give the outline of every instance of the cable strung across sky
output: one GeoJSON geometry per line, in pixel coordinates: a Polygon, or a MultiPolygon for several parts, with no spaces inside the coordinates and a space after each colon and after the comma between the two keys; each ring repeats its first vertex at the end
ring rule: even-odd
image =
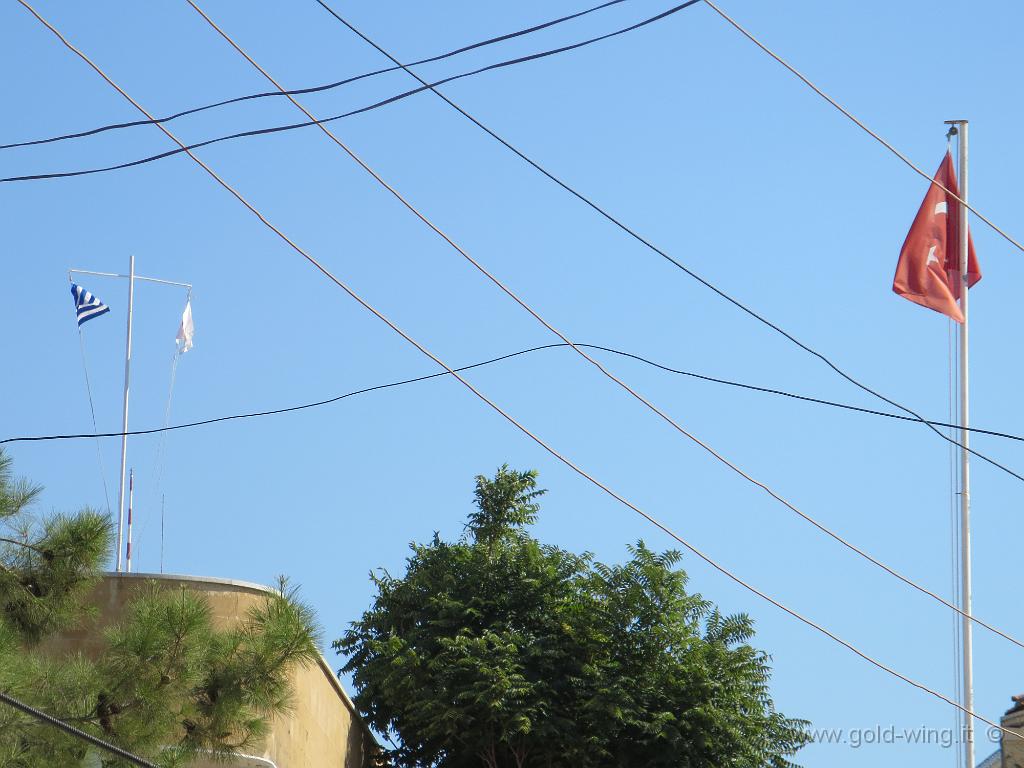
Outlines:
{"type": "MultiPolygon", "coordinates": [[[[79,132],[0,145],[0,150],[46,144],[91,136],[110,131],[173,121],[178,118],[233,104],[256,99],[280,97],[286,95],[276,90],[237,97],[181,111],[163,118],[139,120],[110,124],[79,132]]],[[[477,49],[531,34],[590,14],[621,3],[627,0],[610,0],[594,7],[513,32],[493,37],[440,54],[412,62],[405,66],[416,66],[439,61],[477,49]]],[[[327,91],[367,78],[402,69],[401,65],[396,65],[358,75],[328,84],[286,91],[288,95],[297,95],[327,91]]]]}
{"type": "Polygon", "coordinates": [[[945,186],[934,180],[930,174],[917,165],[891,143],[870,128],[862,121],[817,86],[804,75],[764,44],[751,33],[722,10],[711,0],[703,0],[709,7],[744,36],[793,74],[816,93],[923,178],[936,185],[978,217],[983,222],[1016,248],[1024,253],[1024,246],[966,201],[945,186]]]}
{"type": "MultiPolygon", "coordinates": [[[[440,85],[487,71],[567,51],[637,29],[692,5],[701,0],[692,0],[630,27],[568,46],[499,63],[430,83],[423,80],[396,59],[341,17],[321,0],[315,0],[350,29],[396,63],[395,67],[370,74],[401,68],[421,82],[422,86],[356,110],[328,118],[263,129],[241,132],[181,147],[134,161],[109,166],[78,171],[39,174],[0,178],[1,183],[75,177],[130,168],[176,155],[191,150],[234,139],[280,132],[321,124],[367,112],[427,90],[432,91],[468,119],[548,178],[576,197],[635,239],[714,292],[808,353],[818,358],[845,380],[886,403],[901,410],[928,427],[942,439],[958,447],[962,447],[959,441],[939,431],[936,425],[914,410],[882,394],[851,376],[823,354],[815,350],[693,271],[616,218],[606,210],[553,174],[464,110],[435,88],[440,85]]],[[[827,100],[917,171],[924,173],[882,138],[876,135],[849,113],[717,8],[712,7],[738,29],[794,73],[827,100]]],[[[607,3],[570,16],[491,40],[508,39],[607,7],[607,3]]],[[[969,453],[1024,482],[1024,476],[972,448],[967,447],[969,453]]],[[[324,86],[292,91],[282,90],[268,93],[279,96],[310,92],[334,86],[324,86]]],[[[433,60],[491,43],[484,41],[428,60],[433,60]]],[[[124,125],[161,124],[164,120],[153,118],[124,125]]],[[[1010,241],[1016,243],[976,210],[977,215],[1010,241]]],[[[259,93],[251,97],[241,97],[237,100],[259,97],[259,93]]]]}
{"type": "MultiPolygon", "coordinates": [[[[382,47],[354,27],[323,0],[314,0],[353,33],[368,43],[431,91],[439,98],[489,136],[493,138],[528,165],[539,172],[623,231],[639,243],[687,274],[696,281],[803,350],[821,360],[826,366],[844,379],[860,389],[908,415],[910,420],[924,424],[944,440],[958,447],[962,444],[956,439],[939,431],[938,425],[926,419],[920,414],[854,378],[823,354],[812,348],[781,328],[753,309],[728,294],[652,243],[635,230],[520,150],[513,144],[464,110],[461,106],[418,75],[382,47]]],[[[969,447],[968,452],[982,460],[1024,482],[1024,476],[969,447]]]]}
{"type": "MultiPolygon", "coordinates": [[[[938,426],[948,426],[929,421],[916,411],[884,395],[853,377],[824,354],[810,347],[782,328],[698,274],[649,240],[581,192],[543,166],[478,119],[435,87],[437,84],[429,84],[395,57],[342,17],[322,0],[314,0],[342,24],[418,81],[464,117],[544,176],[575,197],[625,233],[696,281],[807,353],[817,358],[843,379],[876,398],[908,414],[911,420],[924,424],[942,439],[957,447],[963,447],[958,440],[939,431],[938,426]]],[[[968,452],[1016,478],[1024,483],[1024,477],[998,462],[968,447],[968,452]]]]}
{"type": "MultiPolygon", "coordinates": [[[[324,125],[318,123],[318,128],[374,180],[433,232],[445,241],[450,247],[545,328],[596,369],[600,374],[614,383],[684,437],[697,445],[716,460],[747,482],[763,491],[774,500],[846,548],[905,584],[945,606],[967,620],[977,622],[1024,649],[1024,643],[980,621],[941,596],[903,575],[850,542],[799,508],[767,484],[755,478],[710,445],[682,426],[664,411],[572,341],[462,247],[421,211],[395,187],[388,182],[324,125]]],[[[215,31],[255,69],[280,91],[284,88],[223,29],[192,0],[185,0],[210,27],[215,31]]],[[[287,96],[288,100],[311,120],[316,120],[315,116],[292,96],[287,96]]],[[[1024,482],[1024,477],[1016,476],[1024,482]]]]}
{"type": "MultiPolygon", "coordinates": [[[[434,56],[402,64],[342,18],[321,0],[315,1],[353,31],[394,62],[395,66],[369,72],[324,85],[284,91],[271,91],[237,97],[182,111],[165,117],[111,124],[80,132],[0,145],[0,150],[45,144],[95,135],[107,131],[168,122],[181,117],[232,104],[251,100],[326,91],[363,79],[402,69],[427,84],[407,68],[438,61],[466,52],[526,35],[597,12],[626,0],[614,0],[565,16],[524,29],[494,37],[434,56]]],[[[709,0],[704,0],[709,7],[740,32],[917,173],[931,182],[931,177],[903,153],[846,109],[709,0]]],[[[83,171],[1,178],[0,182],[63,178],[122,169],[161,159],[170,155],[160,154],[134,162],[83,171]]],[[[1024,251],[1024,246],[974,207],[953,195],[983,222],[1018,249],[1024,251]]],[[[565,48],[534,56],[538,58],[567,50],[630,31],[653,20],[648,20],[636,26],[565,48]]],[[[190,146],[196,148],[220,141],[260,134],[245,132],[190,146]]],[[[453,79],[479,74],[487,68],[457,76],[453,79]]],[[[305,125],[281,127],[287,131],[305,125]]],[[[351,116],[359,111],[338,116],[334,119],[351,116]]],[[[375,104],[364,110],[374,109],[384,104],[375,104]]],[[[447,81],[438,81],[428,87],[442,84],[447,81]]],[[[692,0],[685,7],[702,0],[692,0]]],[[[666,13],[673,13],[681,8],[677,7],[666,13]]],[[[398,98],[404,98],[414,93],[406,93],[398,98]]],[[[522,62],[512,61],[499,66],[522,62]]]]}
{"type": "MultiPolygon", "coordinates": [[[[222,416],[181,424],[125,432],[79,433],[9,437],[0,440],[0,444],[56,441],[148,435],[192,428],[231,421],[283,414],[321,407],[363,394],[408,385],[450,375],[446,372],[439,372],[359,389],[316,401],[286,407],[222,416]]],[[[708,382],[792,399],[854,412],[908,422],[919,422],[916,418],[813,397],[776,389],[730,380],[670,367],[640,355],[600,345],[576,342],[576,346],[597,350],[634,360],[663,371],[708,382]]],[[[541,351],[568,347],[568,344],[560,342],[536,346],[456,368],[455,372],[463,372],[541,351]]],[[[973,427],[969,427],[970,432],[1024,442],[1023,436],[973,427]]],[[[944,422],[928,421],[931,425],[961,430],[961,426],[944,422]]]]}
{"type": "MultiPolygon", "coordinates": [[[[24,182],[84,176],[126,169],[161,160],[188,151],[231,140],[278,133],[332,122],[368,112],[413,96],[437,86],[480,74],[533,61],[574,50],[636,30],[664,19],[702,0],[688,0],[656,15],[634,24],[599,36],[556,48],[503,61],[444,78],[423,86],[409,90],[360,108],[322,119],[314,119],[297,123],[245,131],[191,144],[143,158],[118,164],[82,170],[23,175],[0,178],[0,183],[24,182]]],[[[291,91],[282,88],[275,94],[292,99],[294,93],[310,92],[309,90],[291,91]]],[[[152,119],[144,123],[161,126],[163,121],[152,119]]]]}
{"type": "Polygon", "coordinates": [[[5,704],[45,724],[58,729],[77,739],[81,740],[140,768],[160,768],[156,764],[145,759],[116,745],[94,736],[64,721],[54,717],[45,712],[27,704],[5,692],[0,691],[0,702],[5,704]]]}
{"type": "MultiPolygon", "coordinates": [[[[180,147],[137,160],[109,166],[78,171],[50,173],[0,178],[0,183],[75,177],[130,168],[228,140],[275,133],[316,125],[322,128],[324,124],[373,110],[430,89],[479,127],[544,175],[588,205],[622,230],[725,299],[801,348],[821,360],[839,375],[862,390],[903,411],[930,429],[943,440],[961,448],[960,441],[943,433],[921,414],[865,385],[841,369],[823,354],[813,349],[688,268],[582,194],[548,171],[438,91],[437,86],[470,76],[571,50],[643,27],[693,5],[702,0],[689,0],[634,25],[577,43],[540,53],[501,62],[429,83],[423,80],[402,65],[396,64],[420,81],[423,85],[361,108],[323,119],[315,119],[287,125],[241,132],[180,147]]],[[[969,453],[1024,483],[1024,476],[973,448],[967,447],[969,453]]],[[[339,20],[391,59],[397,61],[342,18],[321,1],[316,0],[339,20]]],[[[276,94],[292,98],[291,94],[302,92],[280,89],[276,94]]],[[[144,122],[161,126],[161,120],[151,119],[144,122]]]]}
{"type": "MultiPolygon", "coordinates": [[[[0,178],[0,183],[74,177],[130,168],[221,142],[251,136],[264,135],[327,123],[373,110],[427,90],[431,90],[490,135],[546,176],[585,203],[621,229],[695,279],[748,314],[782,335],[802,349],[820,359],[840,376],[864,391],[901,410],[928,427],[944,440],[960,448],[960,442],[942,432],[921,414],[867,386],[842,370],[824,355],[814,350],[706,280],[654,245],[592,201],[549,172],[439,92],[435,87],[469,76],[571,50],[643,27],[693,5],[702,0],[689,0],[634,25],[595,38],[541,53],[501,62],[430,83],[424,81],[402,65],[395,65],[407,71],[424,85],[364,107],[324,119],[313,119],[288,125],[242,132],[180,147],[137,160],[115,165],[85,170],[0,178]]],[[[973,448],[967,447],[969,453],[1023,482],[1024,476],[973,448]]],[[[322,2],[316,0],[340,21],[384,53],[392,58],[322,2]]],[[[291,94],[300,92],[281,89],[276,94],[292,98],[291,94]]],[[[161,120],[152,119],[144,122],[161,126],[161,120]]]]}
{"type": "MultiPolygon", "coordinates": [[[[770,603],[805,625],[826,636],[877,668],[1013,738],[1024,737],[964,707],[944,694],[910,678],[867,654],[847,641],[750,584],[691,544],[658,520],[593,476],[523,425],[448,365],[373,306],[270,221],[251,203],[194,153],[189,152],[189,157],[214,180],[293,250],[361,306],[380,320],[406,341],[449,373],[475,396],[549,454],[584,479],[664,532],[709,566],[740,586],[770,603]]],[[[68,41],[53,25],[48,22],[25,0],[16,0],[68,48],[143,114],[152,118],[147,111],[83,53],[68,41]]],[[[180,147],[185,145],[164,126],[159,125],[160,130],[180,147]]]]}

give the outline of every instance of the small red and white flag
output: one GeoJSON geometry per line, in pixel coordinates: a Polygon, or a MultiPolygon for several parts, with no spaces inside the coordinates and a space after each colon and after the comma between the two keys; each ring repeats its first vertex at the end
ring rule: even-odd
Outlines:
{"type": "MultiPolygon", "coordinates": [[[[901,251],[893,284],[894,292],[911,301],[944,314],[961,324],[965,319],[956,301],[960,298],[961,277],[960,272],[959,201],[943,190],[940,184],[955,195],[959,195],[956,176],[951,154],[947,151],[913,223],[901,251]]],[[[968,232],[968,288],[982,278],[972,242],[968,232]]]]}

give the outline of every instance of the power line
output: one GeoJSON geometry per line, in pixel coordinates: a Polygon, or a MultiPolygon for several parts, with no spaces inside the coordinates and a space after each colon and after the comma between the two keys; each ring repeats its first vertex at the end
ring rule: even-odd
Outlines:
{"type": "MultiPolygon", "coordinates": [[[[1014,731],[1005,728],[966,708],[944,695],[904,675],[872,657],[830,631],[749,584],[685,540],[665,525],[588,473],[520,423],[440,359],[398,326],[341,280],[266,218],[258,209],[215,172],[212,168],[194,154],[189,153],[190,157],[219,184],[291,248],[365,309],[387,325],[397,334],[449,373],[473,394],[548,453],[583,478],[669,535],[696,556],[730,580],[770,603],[807,626],[823,634],[877,668],[916,688],[1013,737],[1024,738],[1014,731]]],[[[83,53],[73,45],[51,24],[41,17],[26,0],[18,0],[37,20],[57,37],[63,45],[80,58],[143,114],[151,118],[148,112],[83,53]]],[[[183,143],[163,126],[158,125],[161,131],[181,147],[183,143]]]]}
{"type": "MultiPolygon", "coordinates": [[[[0,145],[0,150],[39,145],[86,137],[110,131],[158,123],[167,123],[181,117],[245,101],[265,98],[282,97],[282,93],[276,90],[237,97],[181,111],[163,118],[139,120],[110,124],[83,131],[0,145]]],[[[410,67],[440,61],[473,50],[503,42],[574,20],[621,3],[627,0],[610,0],[599,5],[523,29],[493,37],[440,54],[412,62],[410,67]]],[[[368,72],[323,85],[291,90],[287,94],[297,95],[327,91],[364,79],[399,70],[401,66],[393,66],[368,72]]]]}
{"type": "MultiPolygon", "coordinates": [[[[493,69],[566,51],[636,29],[698,2],[692,0],[663,13],[627,28],[569,46],[493,65],[428,84],[404,65],[397,65],[425,85],[353,111],[321,120],[315,120],[288,125],[242,132],[189,145],[130,162],[87,170],[0,178],[0,183],[9,182],[73,177],[129,168],[175,155],[190,150],[237,138],[268,134],[326,123],[372,110],[429,89],[471,121],[551,180],[578,198],[635,239],[720,296],[804,350],[820,359],[840,376],[864,391],[912,416],[912,420],[926,425],[941,438],[1014,477],[1024,482],[1023,476],[975,449],[963,446],[958,440],[939,431],[932,422],[913,410],[865,385],[842,370],[827,357],[813,349],[694,272],[630,228],[588,198],[548,171],[437,90],[436,86],[493,69]]],[[[321,0],[316,1],[349,28],[393,61],[397,60],[336,13],[321,0]]],[[[318,89],[304,89],[289,91],[283,89],[273,93],[286,96],[318,89]]],[[[159,124],[163,121],[153,118],[138,124],[159,124]]],[[[599,6],[579,15],[604,7],[599,6]]]]}
{"type": "MultiPolygon", "coordinates": [[[[448,372],[440,372],[359,389],[317,401],[275,409],[241,413],[157,428],[134,430],[126,432],[80,433],[12,437],[0,440],[0,445],[9,443],[58,441],[82,439],[148,435],[209,425],[222,422],[276,415],[325,406],[355,396],[448,376],[448,372]]],[[[908,422],[918,422],[915,418],[756,385],[720,378],[667,366],[640,355],[601,345],[576,342],[576,346],[606,352],[637,361],[669,373],[746,390],[790,398],[799,401],[908,422]]],[[[532,347],[457,368],[455,372],[463,372],[540,351],[568,347],[566,343],[559,342],[532,347]]],[[[968,431],[1024,442],[1023,436],[972,427],[968,431]]],[[[933,426],[961,429],[959,425],[943,422],[929,421],[933,426]]]]}
{"type": "Polygon", "coordinates": [[[704,0],[710,8],[763,51],[784,67],[831,105],[918,174],[936,186],[940,187],[945,193],[958,201],[1018,250],[1024,251],[1024,246],[966,201],[937,181],[928,173],[912,162],[909,158],[817,86],[794,67],[769,48],[742,26],[723,11],[711,0],[704,0]]]}
{"type": "MultiPolygon", "coordinates": [[[[682,426],[664,411],[604,366],[572,341],[456,242],[324,125],[318,123],[318,128],[380,185],[394,196],[403,206],[547,330],[562,341],[606,378],[613,382],[683,436],[700,447],[720,463],[838,543],[905,584],[938,602],[969,620],[974,621],[1023,648],[1024,643],[978,620],[935,592],[924,587],[853,544],[790,502],[766,483],[755,478],[723,454],[682,426]]],[[[185,1],[232,47],[273,85],[283,91],[282,86],[192,0],[185,1]]],[[[316,117],[292,96],[286,96],[288,100],[312,121],[316,117]]],[[[1016,476],[1024,482],[1024,477],[1016,476]]]]}
{"type": "MultiPolygon", "coordinates": [[[[442,239],[455,251],[546,329],[562,341],[606,378],[613,382],[683,436],[700,447],[720,463],[838,543],[905,584],[938,602],[969,620],[974,621],[1023,648],[1024,643],[978,620],[935,592],[924,587],[853,544],[790,502],[766,483],[755,478],[710,445],[682,426],[664,411],[608,369],[572,341],[456,242],[324,125],[318,123],[318,128],[380,185],[394,196],[405,208],[442,239]]],[[[232,47],[273,85],[283,91],[282,86],[192,0],[185,1],[232,47]]],[[[315,116],[292,96],[286,96],[288,100],[307,117],[315,121],[315,116]]],[[[1015,475],[1023,481],[1024,477],[1015,475]]]]}
{"type": "MultiPolygon", "coordinates": [[[[165,158],[186,151],[237,138],[274,133],[337,120],[375,109],[429,89],[460,113],[547,177],[585,203],[628,234],[725,299],[806,351],[822,360],[839,375],[862,390],[911,415],[905,420],[923,423],[955,446],[962,447],[956,439],[940,433],[935,427],[951,425],[926,419],[915,411],[873,390],[847,374],[831,361],[692,271],[625,225],[602,208],[534,161],[437,90],[436,86],[485,71],[575,48],[643,26],[698,1],[684,4],[632,27],[580,43],[528,57],[503,62],[429,84],[407,68],[416,64],[434,61],[472,49],[528,33],[599,10],[622,0],[607,3],[539,25],[468,46],[437,56],[404,65],[320,0],[315,0],[348,28],[394,62],[396,67],[379,70],[330,85],[303,89],[276,91],[239,98],[182,112],[178,116],[237,101],[266,96],[284,96],[318,91],[383,72],[403,69],[422,83],[424,87],[405,92],[362,108],[329,118],[264,129],[242,132],[194,144],[127,163],[80,171],[2,178],[0,182],[72,177],[128,168],[165,158]]],[[[109,126],[88,132],[26,143],[43,143],[125,126],[162,123],[172,118],[151,119],[109,126]]],[[[998,462],[972,448],[967,448],[968,452],[1022,481],[1024,477],[998,462]]],[[[976,429],[971,431],[1014,439],[1019,439],[1009,434],[976,429]]],[[[900,418],[894,415],[862,408],[866,412],[900,418]]]]}
{"type": "MultiPolygon", "coordinates": [[[[226,141],[263,135],[269,135],[332,122],[374,110],[410,97],[434,87],[486,72],[521,64],[574,50],[636,30],[666,18],[702,0],[688,0],[680,4],[635,24],[589,39],[541,52],[503,61],[444,78],[433,83],[409,90],[360,108],[319,120],[315,119],[297,123],[239,132],[179,147],[175,149],[119,164],[80,170],[13,176],[0,179],[0,183],[22,182],[77,177],[131,168],[170,157],[185,152],[226,141]]],[[[281,89],[277,94],[292,99],[292,91],[281,89]]],[[[160,126],[162,122],[152,118],[148,123],[160,126]]]]}
{"type": "Polygon", "coordinates": [[[928,427],[939,437],[955,446],[964,448],[973,455],[1024,482],[1024,476],[969,447],[965,447],[954,437],[945,434],[916,411],[884,395],[848,374],[824,354],[814,349],[691,269],[630,227],[617,217],[540,164],[464,109],[437,88],[435,84],[429,84],[390,53],[342,17],[322,0],[314,0],[350,30],[431,91],[460,114],[540,173],[589,207],[638,242],[695,280],[751,317],[782,336],[796,346],[820,360],[838,375],[861,390],[902,411],[928,427]]]}
{"type": "Polygon", "coordinates": [[[115,745],[96,737],[42,711],[24,703],[4,692],[0,692],[0,701],[19,711],[36,719],[43,723],[59,729],[70,735],[142,768],[159,768],[157,765],[133,754],[115,745]]]}
{"type": "MultiPolygon", "coordinates": [[[[571,341],[567,336],[543,317],[522,298],[471,255],[389,183],[324,125],[318,123],[318,128],[380,185],[394,196],[402,205],[539,323],[610,380],[660,418],[680,434],[700,447],[719,462],[843,546],[904,583],[961,615],[966,619],[975,621],[1023,648],[1024,644],[1008,635],[974,618],[936,593],[920,585],[856,546],[797,507],[765,483],[756,479],[721,453],[686,429],[656,405],[606,368],[597,360],[571,341]]],[[[272,84],[281,91],[283,87],[199,7],[194,0],[185,1],[232,47],[272,84]]],[[[316,121],[315,116],[292,96],[287,96],[288,100],[310,119],[316,121]]],[[[1024,477],[1016,476],[1024,482],[1024,477]]]]}
{"type": "MultiPolygon", "coordinates": [[[[322,124],[319,128],[361,168],[440,238],[546,329],[593,366],[602,376],[618,385],[650,411],[682,435],[699,446],[720,463],[747,481],[763,490],[771,498],[852,552],[885,571],[907,586],[920,592],[959,614],[979,624],[1023,648],[1024,643],[981,622],[938,594],[905,577],[898,571],[854,545],[777,493],[772,487],[748,473],[684,427],[643,395],[602,366],[598,360],[573,343],[536,310],[471,255],[389,183],[366,162],[357,156],[348,145],[322,124]]],[[[184,0],[233,48],[276,88],[283,90],[282,86],[250,55],[206,14],[194,0],[184,0]]],[[[286,96],[309,120],[317,120],[294,96],[286,96]]]]}

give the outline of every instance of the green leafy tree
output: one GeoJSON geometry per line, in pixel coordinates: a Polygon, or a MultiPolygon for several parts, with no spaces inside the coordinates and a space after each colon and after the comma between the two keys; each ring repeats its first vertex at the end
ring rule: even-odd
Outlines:
{"type": "Polygon", "coordinates": [[[492,478],[476,477],[475,503],[462,538],[450,544],[436,536],[428,545],[412,544],[405,575],[370,574],[377,591],[372,607],[333,646],[348,659],[342,671],[352,673],[357,691],[355,702],[373,727],[393,738],[392,761],[407,768],[627,768],[782,768],[807,740],[806,723],[776,713],[770,695],[768,657],[748,644],[754,632],[747,616],[724,616],[700,595],[688,593],[676,551],[657,555],[639,541],[624,565],[608,566],[533,539],[523,529],[537,519],[539,495],[536,472],[516,472],[505,466],[492,478]]]}
{"type": "MultiPolygon", "coordinates": [[[[128,605],[120,621],[103,632],[97,653],[58,654],[46,641],[62,630],[89,627],[94,614],[87,602],[110,552],[111,525],[106,516],[90,510],[36,520],[28,510],[41,489],[12,475],[10,457],[0,455],[0,689],[90,733],[165,766],[185,766],[199,757],[223,756],[256,747],[266,733],[270,717],[289,708],[291,668],[316,662],[319,632],[314,616],[282,579],[281,588],[229,629],[215,628],[209,604],[199,592],[148,585],[128,605]]],[[[33,768],[92,765],[119,767],[126,764],[0,703],[0,768],[33,768]]]]}

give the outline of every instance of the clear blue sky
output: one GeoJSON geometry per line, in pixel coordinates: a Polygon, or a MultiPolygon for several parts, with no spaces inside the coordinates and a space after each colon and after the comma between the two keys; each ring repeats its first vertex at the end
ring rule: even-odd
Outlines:
{"type": "MultiPolygon", "coordinates": [[[[700,4],[655,25],[587,49],[454,83],[449,96],[680,259],[879,389],[937,419],[948,414],[946,319],[892,295],[894,262],[926,184],[700,4]]],[[[2,436],[89,430],[90,423],[66,269],[123,270],[132,252],[141,274],[193,282],[196,345],[178,367],[174,422],[297,403],[435,370],[434,366],[311,269],[183,156],[131,170],[79,179],[0,185],[5,309],[2,436]]],[[[460,535],[475,476],[503,464],[537,468],[549,492],[535,533],[547,541],[616,562],[638,537],[662,549],[673,542],[558,464],[452,381],[436,380],[305,412],[172,433],[163,448],[167,570],[267,582],[284,572],[301,584],[332,639],[369,603],[369,569],[401,570],[409,541],[460,535]]],[[[475,255],[575,340],[620,347],[681,368],[873,407],[878,404],[600,219],[427,93],[335,125],[340,136],[475,255]]],[[[471,380],[559,448],[752,582],[916,679],[952,691],[951,615],[837,546],[719,465],[566,351],[554,350],[472,372],[471,380]]],[[[1021,9],[1018,3],[724,1],[724,7],[931,172],[944,152],[943,119],[966,117],[972,121],[972,201],[1020,237],[1021,9]]],[[[797,504],[888,563],[944,595],[951,589],[948,446],[923,428],[710,385],[612,358],[608,365],[688,427],[797,504]]],[[[376,185],[318,131],[309,129],[215,146],[200,153],[285,231],[446,360],[460,365],[554,340],[376,185]]],[[[184,3],[46,2],[38,8],[145,106],[160,114],[269,87],[184,3]]],[[[692,586],[730,612],[749,611],[774,662],[773,692],[781,710],[825,728],[949,728],[951,708],[887,676],[686,556],[692,586]]],[[[14,2],[0,6],[0,64],[7,73],[0,142],[14,141],[138,118],[135,111],[14,2]]],[[[289,88],[316,85],[387,65],[314,3],[244,4],[211,0],[203,7],[289,88]]],[[[974,423],[1021,434],[1018,298],[1024,256],[977,223],[973,231],[985,278],[972,293],[974,423]]],[[[420,58],[586,7],[584,2],[335,3],[340,12],[401,58],[420,58]]],[[[1024,636],[1018,596],[1021,482],[974,462],[975,613],[1017,636],[1024,636]]],[[[132,427],[161,424],[182,293],[142,284],[137,291],[132,427]]],[[[104,505],[95,443],[16,444],[16,468],[47,487],[40,512],[104,505]]],[[[170,148],[156,128],[143,127],[64,144],[0,152],[2,176],[119,162],[170,148]]],[[[82,281],[113,309],[84,328],[100,427],[119,427],[126,292],[117,280],[82,281]]],[[[633,0],[580,21],[423,69],[432,78],[609,31],[669,7],[652,0],[633,0]]],[[[977,708],[996,720],[1020,688],[1020,650],[980,629],[976,634],[977,708]]],[[[159,569],[158,438],[129,444],[137,479],[137,569],[159,569]]],[[[804,765],[955,765],[956,750],[901,743],[889,746],[813,745],[800,755],[804,765]]],[[[177,121],[172,129],[188,141],[302,119],[284,100],[264,100],[177,121]]],[[[341,112],[411,87],[402,72],[303,99],[320,115],[341,112]]],[[[1021,471],[1024,452],[1014,443],[978,437],[976,446],[1021,471]]],[[[119,441],[107,440],[102,455],[114,503],[119,441]]],[[[978,759],[992,749],[981,730],[978,759]]]]}

